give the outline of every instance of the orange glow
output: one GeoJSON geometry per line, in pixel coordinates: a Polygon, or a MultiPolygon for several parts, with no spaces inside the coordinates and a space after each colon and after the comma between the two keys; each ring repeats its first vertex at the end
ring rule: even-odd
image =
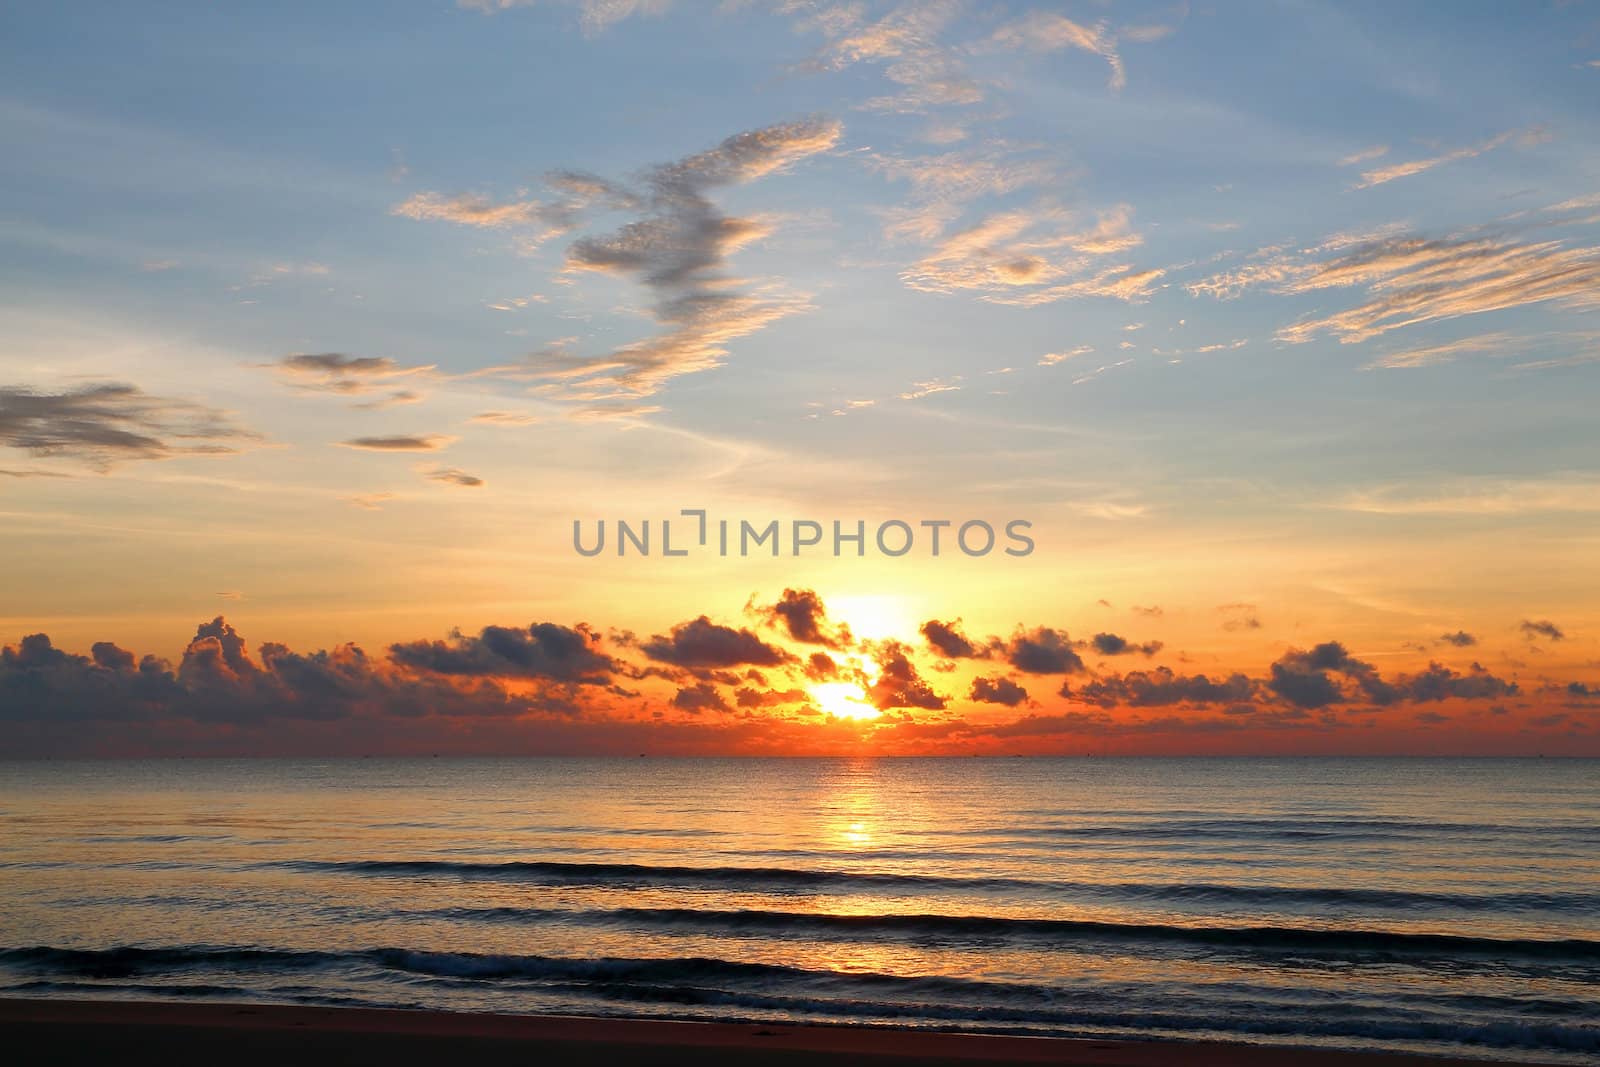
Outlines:
{"type": "Polygon", "coordinates": [[[809,689],[812,698],[823,711],[837,718],[855,720],[871,720],[879,718],[882,712],[868,702],[865,690],[859,685],[852,682],[833,682],[812,685],[809,689]]]}

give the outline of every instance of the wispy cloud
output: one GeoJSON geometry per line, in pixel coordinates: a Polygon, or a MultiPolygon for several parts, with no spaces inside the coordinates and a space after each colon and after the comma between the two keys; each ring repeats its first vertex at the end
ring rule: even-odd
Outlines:
{"type": "Polygon", "coordinates": [[[486,484],[483,478],[470,474],[458,468],[447,468],[441,467],[422,471],[422,476],[427,479],[455,487],[478,488],[486,484]]]}
{"type": "Polygon", "coordinates": [[[1331,505],[1340,510],[1393,515],[1472,515],[1489,516],[1557,512],[1589,513],[1600,512],[1600,481],[1591,476],[1575,475],[1511,480],[1489,479],[1468,479],[1429,485],[1406,484],[1378,487],[1351,494],[1331,505]]]}
{"type": "Polygon", "coordinates": [[[508,427],[532,425],[539,421],[537,417],[526,413],[502,411],[485,411],[472,416],[468,421],[477,424],[508,427]]]}
{"type": "Polygon", "coordinates": [[[602,32],[617,23],[637,15],[655,16],[664,13],[670,6],[669,0],[456,0],[459,8],[491,14],[521,7],[530,7],[540,4],[560,4],[578,9],[580,24],[585,34],[594,35],[602,32]]]}
{"type": "Polygon", "coordinates": [[[961,376],[945,379],[936,379],[914,383],[913,387],[904,393],[899,394],[899,400],[913,400],[922,399],[939,393],[956,391],[962,388],[960,384],[961,376]]]}
{"type": "Polygon", "coordinates": [[[261,436],[236,424],[229,413],[195,401],[149,395],[134,385],[115,383],[83,385],[57,393],[42,392],[19,386],[0,387],[0,444],[37,457],[63,457],[104,472],[122,461],[171,459],[182,456],[236,454],[243,443],[259,440],[261,436]]]}
{"type": "Polygon", "coordinates": [[[1094,352],[1093,346],[1081,345],[1074,348],[1046,354],[1038,360],[1038,366],[1052,366],[1073,358],[1094,352]]]}
{"type": "Polygon", "coordinates": [[[870,110],[915,113],[942,106],[979,104],[985,91],[968,74],[959,54],[939,41],[940,36],[962,7],[954,0],[917,0],[902,4],[874,22],[862,25],[857,9],[840,9],[844,17],[810,20],[808,25],[834,38],[807,67],[816,70],[838,70],[859,62],[884,64],[884,77],[901,87],[896,94],[869,99],[862,106],[870,110]]]}
{"type": "Polygon", "coordinates": [[[543,373],[566,382],[572,394],[589,400],[649,396],[673,378],[720,365],[729,343],[809,306],[803,298],[768,285],[741,284],[724,273],[725,262],[736,250],[767,233],[764,221],[724,215],[709,198],[712,190],[761,178],[835,146],[842,130],[836,119],[809,118],[734,135],[715,148],[650,170],[643,180],[640,218],[609,235],[581,238],[568,249],[565,266],[569,273],[594,272],[638,279],[655,297],[653,315],[665,329],[653,338],[620,347],[592,360],[561,351],[534,361],[543,373]]]}
{"type": "Polygon", "coordinates": [[[1512,341],[1511,336],[1501,331],[1457,340],[1436,345],[1408,349],[1389,353],[1366,365],[1366,369],[1385,369],[1411,368],[1454,361],[1459,355],[1501,351],[1512,341]]]}
{"type": "Polygon", "coordinates": [[[1256,287],[1283,294],[1301,294],[1340,289],[1363,289],[1366,298],[1344,310],[1304,319],[1277,331],[1279,340],[1300,344],[1326,332],[1346,343],[1358,343],[1407,326],[1547,302],[1571,309],[1600,308],[1600,247],[1569,247],[1562,241],[1519,243],[1503,236],[1431,238],[1405,234],[1364,241],[1333,240],[1301,253],[1274,253],[1256,264],[1187,284],[1188,292],[1229,298],[1256,287]]]}
{"type": "Polygon", "coordinates": [[[910,288],[930,292],[975,291],[990,302],[1031,306],[1076,296],[1099,295],[1132,299],[1148,294],[1150,284],[1164,272],[1139,272],[1129,265],[1095,268],[1094,260],[1139,246],[1142,239],[1131,226],[1132,209],[1124,203],[1101,213],[1088,225],[1074,214],[1054,208],[1021,209],[996,213],[937,242],[931,251],[901,274],[910,288]]]}
{"type": "Polygon", "coordinates": [[[385,452],[426,452],[437,451],[447,447],[459,439],[453,436],[437,434],[421,434],[414,435],[370,436],[353,438],[338,443],[343,447],[361,450],[385,452]]]}
{"type": "MultiPolygon", "coordinates": [[[[1054,12],[1035,10],[1002,26],[994,32],[990,42],[1001,47],[1038,52],[1051,52],[1070,48],[1090,53],[1103,59],[1110,68],[1109,87],[1116,91],[1126,86],[1126,74],[1123,62],[1116,46],[1116,38],[1104,21],[1088,26],[1054,12]]],[[[1146,40],[1157,39],[1152,36],[1144,36],[1146,40]]]]}
{"type": "Polygon", "coordinates": [[[1502,146],[1519,137],[1523,143],[1533,143],[1546,136],[1541,129],[1507,131],[1478,143],[1431,157],[1398,163],[1364,172],[1355,188],[1359,189],[1371,187],[1418,174],[1442,165],[1475,157],[1502,146]]]}
{"type": "Polygon", "coordinates": [[[1384,156],[1391,150],[1387,144],[1379,144],[1362,149],[1347,155],[1338,160],[1338,165],[1342,167],[1355,165],[1371,161],[1384,156]]]}

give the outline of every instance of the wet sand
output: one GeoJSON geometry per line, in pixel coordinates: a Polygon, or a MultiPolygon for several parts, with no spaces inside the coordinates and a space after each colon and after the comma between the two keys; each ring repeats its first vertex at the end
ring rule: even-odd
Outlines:
{"type": "Polygon", "coordinates": [[[365,1064],[401,1067],[494,1057],[494,1063],[658,1065],[801,1067],[805,1065],[946,1065],[1047,1063],[1115,1067],[1445,1067],[1491,1061],[1198,1042],[1081,1040],[940,1033],[861,1027],[752,1025],[246,1004],[0,999],[0,1044],[16,1062],[97,1065],[122,1061],[237,1067],[260,1064],[365,1064]]]}

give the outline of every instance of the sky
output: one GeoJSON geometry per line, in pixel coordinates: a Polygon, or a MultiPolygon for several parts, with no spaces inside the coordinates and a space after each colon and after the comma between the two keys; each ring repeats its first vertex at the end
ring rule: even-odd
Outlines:
{"type": "Polygon", "coordinates": [[[1074,754],[1600,754],[1600,4],[1281,4],[546,0],[392,0],[375,3],[31,5],[0,16],[0,752],[31,756],[431,753],[1074,754]],[[715,524],[780,525],[781,551],[662,553],[663,522],[679,547],[696,531],[698,508],[715,524]],[[970,521],[998,531],[994,550],[971,556],[950,541],[970,521]],[[618,522],[653,528],[652,552],[617,554],[618,522]],[[874,534],[897,519],[913,539],[904,555],[881,551],[874,534]],[[866,530],[865,551],[830,552],[833,523],[866,530]],[[822,545],[794,553],[795,522],[818,524],[822,545]]]}

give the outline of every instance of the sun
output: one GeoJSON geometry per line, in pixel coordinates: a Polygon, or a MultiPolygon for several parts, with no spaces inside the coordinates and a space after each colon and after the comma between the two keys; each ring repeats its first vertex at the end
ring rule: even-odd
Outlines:
{"type": "Polygon", "coordinates": [[[833,682],[812,685],[808,689],[815,703],[824,711],[837,718],[856,720],[870,720],[880,718],[881,711],[868,702],[865,690],[859,685],[852,682],[833,682]]]}

